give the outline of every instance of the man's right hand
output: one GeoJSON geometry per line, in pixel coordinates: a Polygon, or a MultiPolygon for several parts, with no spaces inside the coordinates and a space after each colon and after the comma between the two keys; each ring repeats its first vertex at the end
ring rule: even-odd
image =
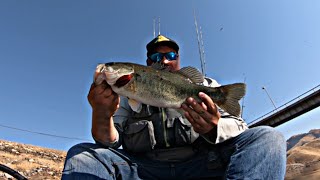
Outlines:
{"type": "Polygon", "coordinates": [[[92,108],[92,134],[94,138],[102,143],[107,142],[114,142],[118,136],[117,131],[114,125],[113,119],[112,117],[116,111],[119,107],[120,99],[119,95],[112,91],[111,87],[104,81],[99,85],[95,85],[94,83],[91,85],[89,93],[87,97],[90,104],[92,108]]]}
{"type": "Polygon", "coordinates": [[[87,97],[90,104],[92,108],[93,112],[101,113],[104,117],[108,119],[112,117],[115,112],[119,107],[120,98],[119,95],[112,91],[111,87],[104,81],[99,85],[95,85],[95,82],[91,85],[89,93],[87,97]]]}

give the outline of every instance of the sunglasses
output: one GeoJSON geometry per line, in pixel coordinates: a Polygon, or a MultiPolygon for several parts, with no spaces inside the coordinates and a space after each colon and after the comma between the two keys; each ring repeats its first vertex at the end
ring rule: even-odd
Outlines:
{"type": "Polygon", "coordinates": [[[149,60],[150,59],[154,62],[159,62],[164,58],[162,57],[166,57],[166,59],[170,61],[175,60],[176,60],[178,56],[179,55],[174,52],[162,53],[157,52],[159,53],[155,53],[149,56],[149,60]]]}

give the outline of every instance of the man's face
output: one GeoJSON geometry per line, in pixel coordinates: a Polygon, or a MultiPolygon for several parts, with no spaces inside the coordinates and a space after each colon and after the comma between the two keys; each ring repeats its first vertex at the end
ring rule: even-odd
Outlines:
{"type": "MultiPolygon", "coordinates": [[[[176,59],[177,60],[173,60],[169,61],[164,55],[160,62],[161,63],[168,69],[171,71],[176,71],[180,69],[180,59],[178,55],[176,59]]],[[[164,53],[173,52],[178,53],[172,48],[167,46],[163,46],[161,45],[156,48],[154,53],[164,53]]],[[[153,64],[154,62],[150,59],[148,57],[147,61],[147,65],[149,66],[153,64]]]]}

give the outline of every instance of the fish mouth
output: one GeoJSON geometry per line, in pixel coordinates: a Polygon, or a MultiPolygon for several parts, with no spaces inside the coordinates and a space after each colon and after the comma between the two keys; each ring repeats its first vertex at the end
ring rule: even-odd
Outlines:
{"type": "Polygon", "coordinates": [[[107,83],[112,86],[115,86],[119,88],[126,85],[126,84],[130,82],[133,77],[133,70],[127,67],[121,67],[117,66],[117,63],[112,62],[110,63],[106,63],[103,70],[102,70],[105,75],[107,83]]]}
{"type": "Polygon", "coordinates": [[[119,88],[124,86],[128,83],[129,83],[133,76],[133,74],[127,74],[129,75],[124,75],[117,79],[114,85],[118,87],[119,88]]]}
{"type": "Polygon", "coordinates": [[[105,67],[105,69],[103,69],[104,75],[105,73],[106,80],[109,85],[114,85],[119,78],[120,75],[119,74],[120,70],[115,70],[111,67],[105,67]]]}

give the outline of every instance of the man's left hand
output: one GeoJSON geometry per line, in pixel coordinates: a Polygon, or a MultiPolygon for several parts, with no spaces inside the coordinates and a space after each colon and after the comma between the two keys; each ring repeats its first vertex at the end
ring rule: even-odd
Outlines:
{"type": "Polygon", "coordinates": [[[205,134],[211,131],[217,125],[221,115],[220,114],[217,107],[210,97],[206,94],[200,91],[199,96],[202,101],[203,102],[197,102],[194,98],[190,97],[186,99],[185,103],[182,104],[181,107],[185,112],[185,116],[192,125],[195,131],[196,132],[200,134],[205,134]]]}

